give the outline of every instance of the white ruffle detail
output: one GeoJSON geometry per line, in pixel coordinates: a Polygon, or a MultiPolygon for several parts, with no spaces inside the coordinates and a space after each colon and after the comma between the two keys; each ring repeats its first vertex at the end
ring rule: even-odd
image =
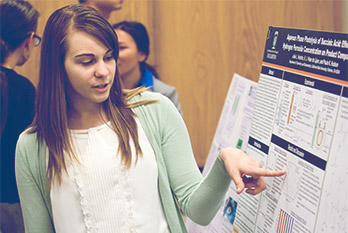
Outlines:
{"type": "Polygon", "coordinates": [[[88,199],[86,197],[85,191],[84,187],[86,187],[85,181],[86,181],[81,173],[83,172],[81,168],[77,166],[82,166],[75,163],[74,164],[75,176],[75,180],[80,197],[80,204],[82,209],[83,217],[84,215],[84,220],[86,227],[86,233],[97,233],[97,229],[93,227],[97,225],[94,218],[92,218],[93,214],[92,216],[93,211],[91,207],[88,203],[88,199]]]}
{"type": "Polygon", "coordinates": [[[118,170],[120,174],[119,174],[123,179],[122,178],[119,185],[124,186],[118,190],[121,192],[124,192],[124,197],[125,197],[124,201],[125,207],[124,205],[125,215],[126,216],[123,220],[123,232],[127,232],[136,233],[135,222],[133,214],[133,199],[130,184],[128,173],[128,170],[122,165],[121,165],[118,170]]]}
{"type": "Polygon", "coordinates": [[[136,226],[134,216],[132,189],[130,184],[130,180],[128,175],[129,171],[120,161],[120,156],[116,154],[117,149],[106,146],[97,133],[93,131],[89,133],[87,149],[82,158],[79,158],[81,164],[74,163],[75,177],[75,181],[78,189],[83,216],[87,232],[92,233],[102,232],[109,233],[113,232],[136,233],[136,226]]]}

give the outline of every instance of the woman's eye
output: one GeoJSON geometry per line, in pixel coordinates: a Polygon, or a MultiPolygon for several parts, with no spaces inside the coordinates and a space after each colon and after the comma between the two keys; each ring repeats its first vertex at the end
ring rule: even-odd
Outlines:
{"type": "Polygon", "coordinates": [[[106,59],[104,60],[109,61],[114,59],[114,57],[112,56],[108,56],[104,58],[106,59]]]}
{"type": "Polygon", "coordinates": [[[85,66],[91,65],[93,62],[93,60],[89,60],[87,61],[82,61],[81,64],[85,66]]]}

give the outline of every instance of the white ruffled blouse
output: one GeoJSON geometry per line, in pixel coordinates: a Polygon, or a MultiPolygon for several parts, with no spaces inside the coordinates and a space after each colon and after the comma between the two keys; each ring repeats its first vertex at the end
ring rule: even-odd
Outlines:
{"type": "MultiPolygon", "coordinates": [[[[128,169],[123,166],[120,159],[120,155],[117,150],[118,146],[118,137],[110,127],[106,124],[86,130],[71,130],[75,152],[78,157],[79,162],[66,160],[68,175],[63,171],[62,176],[62,183],[59,187],[56,183],[52,184],[50,192],[54,224],[56,233],[131,233],[135,232],[142,233],[165,233],[169,232],[158,191],[158,174],[155,156],[152,148],[138,120],[139,142],[143,152],[143,156],[138,158],[137,164],[134,153],[132,157],[132,166],[128,169]]],[[[135,150],[132,142],[131,143],[133,153],[135,150]]]]}

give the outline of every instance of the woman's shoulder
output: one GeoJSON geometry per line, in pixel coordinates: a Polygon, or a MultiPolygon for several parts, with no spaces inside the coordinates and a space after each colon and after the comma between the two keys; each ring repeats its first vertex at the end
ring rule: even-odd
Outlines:
{"type": "Polygon", "coordinates": [[[167,97],[160,93],[148,91],[145,91],[135,96],[131,99],[131,102],[140,102],[148,100],[154,100],[147,104],[145,104],[135,107],[135,109],[141,109],[141,110],[151,114],[162,115],[172,111],[177,111],[176,108],[171,100],[167,97]]]}
{"type": "Polygon", "coordinates": [[[145,91],[143,92],[142,92],[132,98],[131,101],[132,102],[147,100],[156,100],[158,101],[154,103],[158,103],[163,104],[163,102],[166,102],[168,98],[162,94],[157,92],[145,91]]]}
{"type": "Polygon", "coordinates": [[[31,81],[27,78],[19,74],[15,71],[11,69],[6,69],[8,68],[1,67],[1,70],[5,75],[7,79],[8,85],[14,86],[17,88],[34,90],[35,92],[35,88],[31,81]]]}
{"type": "Polygon", "coordinates": [[[164,95],[169,94],[175,92],[176,92],[176,88],[175,87],[165,83],[164,82],[160,80],[155,78],[154,81],[153,88],[154,92],[158,92],[164,94],[164,95]]]}
{"type": "Polygon", "coordinates": [[[36,133],[32,133],[30,132],[30,128],[28,128],[20,134],[18,141],[17,141],[15,157],[16,163],[16,169],[24,169],[24,167],[27,167],[34,170],[31,171],[37,170],[38,168],[38,164],[44,163],[45,161],[41,159],[45,159],[44,148],[43,150],[38,142],[37,135],[36,133]]]}
{"type": "Polygon", "coordinates": [[[30,132],[33,130],[31,129],[33,128],[29,127],[21,133],[18,139],[17,143],[17,147],[22,148],[32,149],[37,148],[38,144],[37,133],[30,132]]]}

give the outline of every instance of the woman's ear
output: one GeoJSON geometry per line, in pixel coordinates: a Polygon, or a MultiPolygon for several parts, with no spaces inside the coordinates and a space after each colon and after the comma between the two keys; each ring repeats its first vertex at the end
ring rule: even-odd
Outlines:
{"type": "Polygon", "coordinates": [[[140,51],[138,51],[138,61],[141,62],[145,62],[147,58],[147,56],[144,52],[140,51]]]}
{"type": "Polygon", "coordinates": [[[29,58],[30,57],[32,48],[34,47],[33,40],[34,33],[31,33],[30,36],[23,41],[19,48],[16,49],[17,55],[18,53],[18,57],[17,61],[16,66],[22,66],[29,58]]]}
{"type": "Polygon", "coordinates": [[[28,38],[23,42],[23,54],[26,59],[29,59],[31,52],[32,48],[33,50],[34,45],[33,40],[34,32],[32,32],[28,38]]]}

